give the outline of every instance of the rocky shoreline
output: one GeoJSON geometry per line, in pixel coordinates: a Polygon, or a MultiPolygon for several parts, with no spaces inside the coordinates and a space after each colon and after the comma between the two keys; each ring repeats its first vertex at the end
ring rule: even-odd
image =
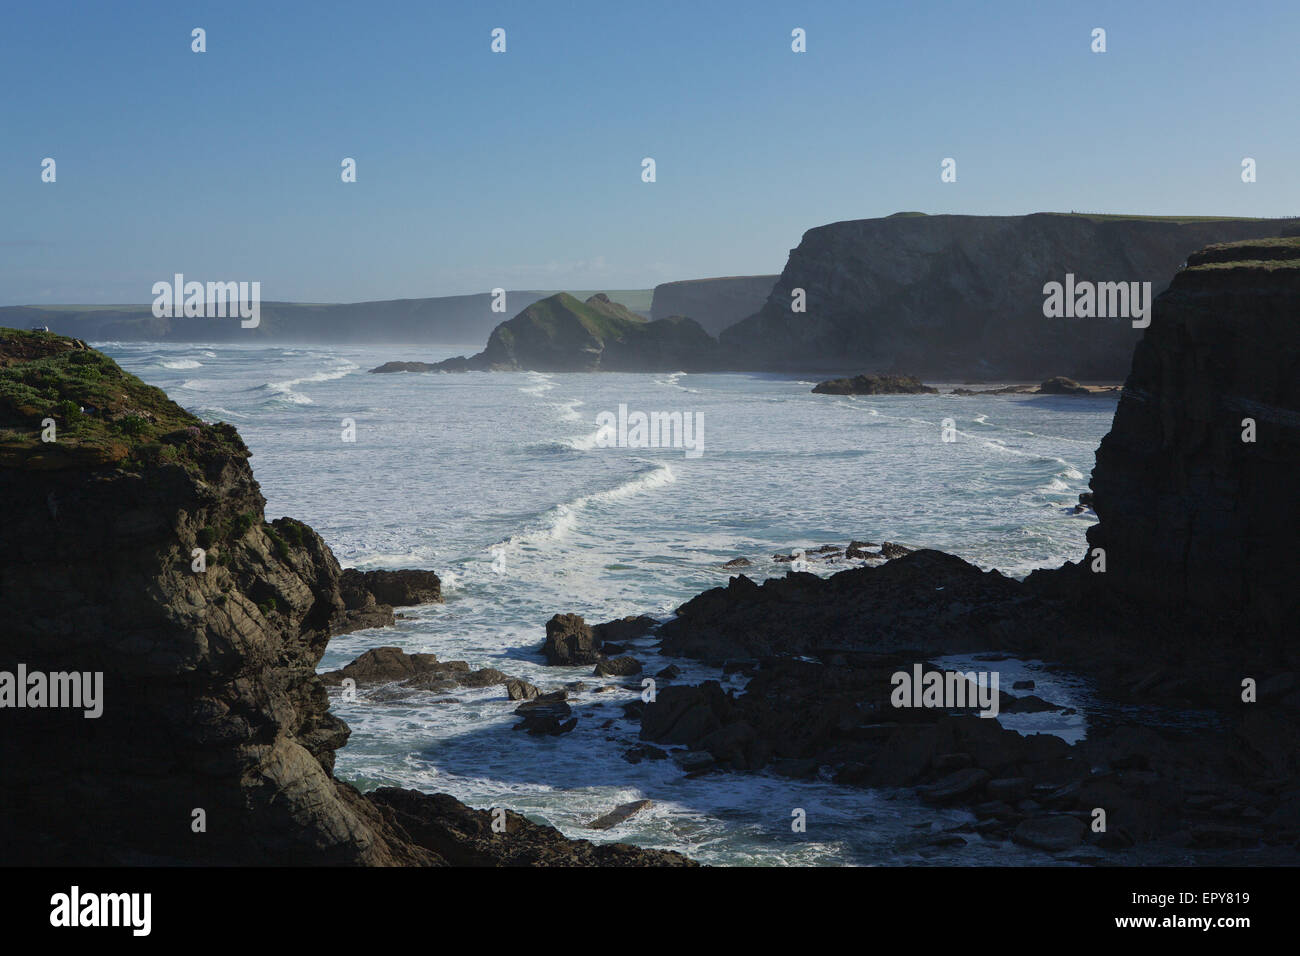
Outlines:
{"type": "MultiPolygon", "coordinates": [[[[920,550],[827,577],[796,571],[757,584],[741,574],[685,603],[654,632],[662,652],[751,675],[741,694],[718,683],[677,684],[673,667],[659,673],[653,701],[627,707],[646,743],[627,759],[673,756],[687,773],[763,771],[871,787],[908,787],[930,804],[968,807],[976,821],[920,838],[955,852],[970,839],[1014,842],[1071,862],[1113,863],[1134,847],[1218,855],[1220,862],[1296,863],[1300,856],[1300,656],[1290,635],[1299,609],[1292,584],[1299,567],[1290,537],[1300,518],[1291,485],[1300,459],[1300,341],[1291,318],[1300,304],[1300,239],[1216,245],[1194,255],[1155,305],[1155,319],[1137,350],[1111,432],[1099,449],[1087,505],[1099,514],[1083,560],[1018,581],[939,552],[920,550]],[[1052,734],[1021,735],[977,714],[974,706],[899,707],[892,695],[894,675],[938,671],[933,659],[968,654],[992,670],[1011,654],[1088,675],[1110,714],[1166,708],[1197,712],[1206,719],[1193,730],[1099,716],[1087,738],[1072,745],[1052,734]]],[[[1000,712],[1061,709],[1037,696],[1000,693],[1000,712]]]]}
{"type": "MultiPolygon", "coordinates": [[[[666,623],[642,616],[590,626],[577,615],[556,613],[537,652],[552,666],[592,666],[594,676],[653,691],[623,709],[641,728],[627,760],[674,758],[686,774],[759,771],[874,788],[906,788],[931,805],[967,807],[975,821],[917,837],[929,848],[955,853],[969,840],[1016,843],[1070,862],[1112,862],[1134,847],[1221,854],[1224,861],[1295,862],[1300,858],[1300,656],[1290,635],[1299,609],[1293,531],[1300,523],[1293,478],[1300,460],[1300,343],[1292,320],[1300,300],[1300,238],[1219,245],[1192,256],[1157,302],[1093,472],[1090,504],[1099,516],[1082,560],[1016,580],[937,551],[861,541],[772,558],[792,571],[758,584],[742,574],[685,602],[666,623]],[[1009,655],[1086,674],[1109,711],[1074,745],[1052,734],[1021,735],[980,714],[1059,710],[1057,702],[997,690],[986,701],[963,675],[964,703],[899,704],[896,675],[945,676],[936,660],[966,654],[991,673],[1009,655]],[[687,685],[674,665],[647,675],[628,645],[651,640],[666,654],[748,676],[743,694],[712,680],[687,685]],[[1209,717],[1193,730],[1122,717],[1158,706],[1209,717]],[[862,559],[863,565],[825,577],[796,569],[819,555],[862,559]]],[[[447,796],[384,788],[365,795],[333,776],[335,754],[351,732],[330,710],[326,687],[369,685],[389,696],[500,685],[529,736],[565,735],[578,723],[563,689],[549,692],[497,670],[379,646],[325,676],[315,672],[331,634],[393,623],[396,607],[441,600],[441,584],[433,573],[344,571],[312,528],[285,517],[269,523],[243,442],[231,426],[204,424],[76,339],[0,330],[0,491],[12,510],[1,531],[0,595],[15,625],[0,632],[0,667],[106,675],[103,717],[53,710],[9,710],[0,744],[8,805],[0,829],[12,863],[131,863],[423,865],[692,865],[678,853],[572,840],[509,811],[474,810],[447,796]],[[41,441],[42,420],[53,413],[61,437],[41,441]]],[[[590,824],[600,830],[644,809],[639,802],[614,808],[590,824]]]]}
{"type": "Polygon", "coordinates": [[[430,572],[345,572],[313,529],[288,517],[266,522],[263,498],[247,462],[249,452],[232,426],[204,424],[79,340],[0,329],[0,495],[6,503],[0,588],[7,624],[0,631],[0,669],[47,675],[100,674],[103,712],[90,720],[79,710],[6,706],[0,744],[5,800],[0,835],[10,865],[237,864],[266,865],[691,865],[681,854],[571,839],[514,813],[471,809],[444,795],[387,789],[364,795],[333,776],[335,753],[349,738],[348,725],[330,713],[326,684],[315,672],[331,634],[393,622],[393,606],[441,600],[440,581],[430,572]],[[54,415],[52,441],[42,441],[42,420],[54,415]]]}

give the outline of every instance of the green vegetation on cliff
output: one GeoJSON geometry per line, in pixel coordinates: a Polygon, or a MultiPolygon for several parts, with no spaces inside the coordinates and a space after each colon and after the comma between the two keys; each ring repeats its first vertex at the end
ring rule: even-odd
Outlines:
{"type": "Polygon", "coordinates": [[[122,370],[112,359],[77,340],[54,334],[0,328],[0,466],[39,469],[109,466],[136,468],[151,464],[172,462],[199,469],[215,451],[248,455],[242,441],[229,425],[208,425],[175,404],[161,390],[122,370]]]}

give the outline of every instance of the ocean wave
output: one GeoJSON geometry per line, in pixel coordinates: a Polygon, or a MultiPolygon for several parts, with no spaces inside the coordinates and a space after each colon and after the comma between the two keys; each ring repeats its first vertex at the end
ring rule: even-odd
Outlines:
{"type": "Polygon", "coordinates": [[[199,417],[209,420],[222,420],[237,419],[246,420],[249,416],[229,410],[223,407],[214,405],[208,406],[199,406],[197,410],[199,417]]]}
{"type": "Polygon", "coordinates": [[[350,361],[342,360],[334,368],[293,379],[279,382],[270,382],[254,387],[251,391],[268,391],[274,394],[270,401],[281,401],[293,404],[315,404],[310,397],[294,390],[294,386],[325,382],[342,378],[358,370],[360,366],[350,361]]]}
{"type": "Polygon", "coordinates": [[[199,368],[203,364],[195,360],[187,359],[179,359],[181,360],[162,361],[161,367],[174,370],[181,370],[199,368]]]}
{"type": "Polygon", "coordinates": [[[603,430],[598,429],[584,436],[579,436],[560,439],[560,442],[566,447],[572,450],[583,451],[588,451],[597,447],[597,440],[603,430]]]}
{"type": "Polygon", "coordinates": [[[539,396],[554,388],[554,384],[549,375],[537,372],[529,372],[528,375],[531,385],[519,387],[519,391],[529,395],[539,396]]]}
{"type": "Polygon", "coordinates": [[[539,545],[563,539],[576,527],[580,514],[591,505],[614,502],[673,483],[677,477],[669,465],[660,463],[651,463],[650,467],[644,469],[628,480],[610,489],[578,497],[570,501],[558,504],[547,511],[541,518],[545,523],[543,527],[511,536],[491,547],[514,548],[539,545]]]}
{"type": "Polygon", "coordinates": [[[556,403],[551,405],[560,413],[560,418],[565,421],[582,421],[582,417],[576,410],[576,408],[585,404],[584,400],[576,399],[568,402],[556,403]]]}

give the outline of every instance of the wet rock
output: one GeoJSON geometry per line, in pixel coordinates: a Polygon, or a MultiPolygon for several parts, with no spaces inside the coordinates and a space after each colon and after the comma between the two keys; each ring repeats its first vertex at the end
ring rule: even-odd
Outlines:
{"type": "Polygon", "coordinates": [[[351,678],[359,685],[404,680],[435,669],[439,663],[436,655],[420,653],[408,655],[398,647],[383,646],[365,652],[343,668],[320,675],[322,682],[332,686],[340,684],[344,678],[351,678]]]}
{"type": "Polygon", "coordinates": [[[643,799],[620,805],[609,812],[588,823],[588,828],[602,830],[609,829],[625,821],[641,811],[653,805],[653,800],[643,799]]]}
{"type": "Polygon", "coordinates": [[[385,570],[359,571],[355,569],[344,569],[340,576],[340,588],[344,596],[346,606],[350,608],[363,606],[367,603],[385,604],[394,607],[413,606],[432,603],[442,603],[441,583],[438,575],[431,571],[419,570],[385,570]],[[370,595],[373,602],[366,602],[363,595],[370,595]],[[360,604],[349,603],[360,600],[360,604]]]}
{"type": "Polygon", "coordinates": [[[592,630],[598,645],[608,642],[624,643],[650,634],[659,624],[654,618],[647,615],[630,616],[593,626],[592,630]]]}
{"type": "Polygon", "coordinates": [[[566,700],[565,691],[556,691],[521,703],[514,712],[523,719],[512,728],[516,730],[524,729],[531,735],[559,735],[571,731],[576,725],[576,718],[569,720],[572,711],[566,700]]]}
{"type": "Polygon", "coordinates": [[[593,629],[587,625],[581,616],[573,614],[556,614],[546,623],[546,638],[542,651],[548,665],[557,666],[576,666],[593,664],[600,659],[601,640],[593,633],[593,629]]]}
{"type": "Polygon", "coordinates": [[[642,716],[641,739],[660,743],[679,744],[693,744],[724,725],[720,715],[727,711],[727,699],[717,681],[709,681],[694,687],[669,687],[661,689],[653,702],[646,704],[642,716]]]}
{"type": "Polygon", "coordinates": [[[510,700],[529,700],[539,697],[541,692],[539,688],[525,680],[516,678],[508,680],[505,684],[505,689],[510,700]]]}
{"type": "Polygon", "coordinates": [[[768,756],[767,747],[759,738],[753,727],[743,722],[737,722],[718,729],[706,735],[698,741],[698,748],[709,752],[719,765],[736,770],[758,770],[766,763],[768,756]]]}
{"type": "Polygon", "coordinates": [[[641,663],[629,656],[622,656],[598,661],[593,672],[594,676],[608,677],[627,676],[640,673],[642,669],[641,663]]]}
{"type": "Polygon", "coordinates": [[[753,563],[748,559],[743,557],[739,557],[729,561],[721,566],[729,569],[734,568],[749,567],[753,563]]]}
{"type": "Polygon", "coordinates": [[[715,761],[711,754],[701,751],[682,751],[672,754],[672,758],[682,770],[689,774],[702,772],[713,768],[715,761]]]}
{"type": "Polygon", "coordinates": [[[639,699],[624,704],[622,709],[626,718],[633,720],[639,720],[642,718],[646,705],[644,701],[639,699]]]}
{"type": "Polygon", "coordinates": [[[669,755],[666,751],[652,745],[642,744],[630,748],[623,753],[623,759],[635,765],[645,760],[660,760],[667,759],[669,755]]]}

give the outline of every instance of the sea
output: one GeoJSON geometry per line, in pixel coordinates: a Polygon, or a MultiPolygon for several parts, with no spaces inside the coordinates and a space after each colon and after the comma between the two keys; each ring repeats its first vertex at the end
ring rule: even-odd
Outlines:
{"type": "MultiPolygon", "coordinates": [[[[546,692],[570,685],[577,729],[561,737],[536,737],[511,729],[518,719],[501,686],[409,695],[364,686],[353,701],[332,690],[333,708],[353,729],[335,772],[364,790],[383,785],[446,792],[477,808],[507,807],[578,838],[674,849],[714,865],[1039,864],[1057,862],[1045,854],[964,834],[965,846],[936,847],[934,835],[974,820],[967,811],[926,807],[908,792],[840,786],[828,779],[790,780],[770,773],[685,775],[673,760],[624,760],[640,729],[622,710],[641,695],[638,680],[593,678],[590,668],[548,668],[539,654],[549,617],[576,612],[592,623],[643,613],[666,621],[682,602],[739,572],[722,565],[743,556],[755,581],[785,574],[792,566],[773,557],[802,549],[812,572],[826,575],[861,563],[811,557],[813,548],[857,540],[941,549],[1015,577],[1083,557],[1093,513],[1074,509],[1115,412],[1115,396],[939,395],[852,397],[813,394],[810,379],[754,374],[367,373],[386,361],[433,361],[475,351],[475,347],[101,343],[95,345],[198,416],[235,425],[253,453],[251,465],[267,501],[267,519],[291,515],[318,530],[344,567],[432,569],[442,578],[445,603],[406,609],[395,627],[362,631],[331,639],[320,670],[336,669],[374,646],[391,645],[525,678],[546,692]],[[621,413],[690,414],[694,447],[620,447],[600,428],[621,413]],[[587,824],[619,805],[644,798],[653,804],[610,830],[593,830],[587,824]]],[[[1086,734],[1091,691],[1087,680],[1030,660],[998,663],[1004,691],[1017,679],[1035,680],[1035,694],[1076,712],[1000,716],[1004,726],[1077,740],[1086,734]]],[[[742,694],[746,677],[659,656],[650,640],[631,650],[650,675],[676,662],[688,683],[711,678],[742,694]]],[[[975,662],[940,658],[939,665],[989,669],[975,662]]]]}

